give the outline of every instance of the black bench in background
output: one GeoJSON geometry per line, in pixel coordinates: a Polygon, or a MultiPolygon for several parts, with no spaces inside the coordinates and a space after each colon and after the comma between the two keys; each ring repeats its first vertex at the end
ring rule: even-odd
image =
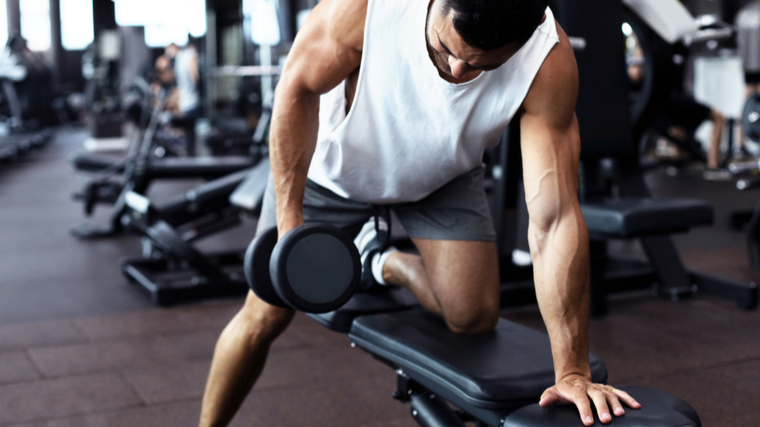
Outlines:
{"type": "MultiPolygon", "coordinates": [[[[567,33],[586,39],[586,49],[576,52],[580,78],[580,91],[576,111],[580,125],[582,146],[581,157],[582,165],[579,197],[590,235],[592,316],[601,317],[607,313],[607,295],[617,292],[653,288],[656,293],[677,300],[702,291],[730,300],[742,309],[755,309],[758,303],[758,291],[755,283],[744,283],[690,271],[686,269],[669,234],[689,231],[693,227],[712,225],[713,219],[712,207],[704,201],[676,199],[653,199],[643,179],[635,143],[648,126],[647,121],[656,116],[660,95],[653,86],[646,102],[638,110],[631,112],[628,103],[628,84],[620,25],[623,21],[623,6],[618,1],[590,0],[582,2],[555,0],[552,5],[557,18],[567,33]],[[640,239],[647,258],[646,262],[611,257],[607,252],[607,242],[611,239],[640,239]],[[595,17],[594,25],[587,23],[595,17]]],[[[510,258],[518,235],[526,230],[516,228],[513,211],[520,206],[521,169],[519,121],[515,120],[506,134],[499,155],[499,172],[495,187],[497,200],[494,216],[496,228],[500,236],[500,247],[502,282],[530,279],[530,268],[515,266],[510,258]]],[[[536,300],[531,286],[511,286],[502,291],[502,305],[510,305],[536,300]]]]}

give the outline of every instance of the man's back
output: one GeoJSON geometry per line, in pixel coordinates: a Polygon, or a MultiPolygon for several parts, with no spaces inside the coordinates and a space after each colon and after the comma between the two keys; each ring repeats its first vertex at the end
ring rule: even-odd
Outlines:
{"type": "Polygon", "coordinates": [[[499,136],[520,107],[546,57],[558,41],[556,25],[549,9],[543,23],[511,59],[494,70],[479,73],[468,81],[456,85],[442,78],[427,50],[425,32],[429,2],[425,0],[407,1],[397,0],[381,1],[369,0],[366,16],[361,63],[355,85],[342,83],[321,98],[318,142],[309,175],[311,180],[344,197],[363,202],[376,203],[410,202],[420,200],[453,178],[480,165],[485,148],[498,144],[499,136]]]}

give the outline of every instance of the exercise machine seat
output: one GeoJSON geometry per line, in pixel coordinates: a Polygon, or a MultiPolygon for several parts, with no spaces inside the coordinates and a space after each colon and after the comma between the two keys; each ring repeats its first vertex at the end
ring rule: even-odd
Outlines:
{"type": "Polygon", "coordinates": [[[75,170],[94,172],[99,172],[107,169],[111,170],[115,173],[122,173],[124,170],[124,165],[123,158],[114,156],[94,154],[90,153],[73,153],[69,158],[69,160],[75,170]],[[108,169],[112,167],[114,169],[108,169]]]}
{"type": "Polygon", "coordinates": [[[331,312],[319,314],[307,314],[312,318],[330,330],[341,333],[349,333],[355,319],[362,316],[401,311],[421,307],[413,294],[406,289],[394,286],[382,286],[370,291],[357,293],[345,304],[337,310],[331,312]]]}
{"type": "MultiPolygon", "coordinates": [[[[352,342],[403,370],[414,380],[468,412],[472,408],[491,409],[508,408],[516,401],[537,401],[544,391],[555,383],[552,355],[548,335],[503,319],[499,320],[494,332],[478,335],[464,335],[452,333],[441,318],[424,310],[409,310],[399,312],[359,317],[354,322],[349,335],[352,342]]],[[[591,374],[595,382],[605,382],[607,377],[606,367],[601,359],[594,355],[590,355],[591,374]]]]}
{"type": "Polygon", "coordinates": [[[624,198],[617,199],[607,199],[596,202],[582,203],[581,208],[585,218],[589,232],[593,236],[626,238],[645,235],[666,234],[686,231],[694,227],[711,225],[713,221],[713,208],[702,200],[682,199],[624,198]]]}
{"type": "MultiPolygon", "coordinates": [[[[594,426],[627,427],[685,427],[690,426],[701,427],[701,421],[695,410],[685,402],[673,396],[658,390],[642,387],[626,387],[621,388],[642,404],[642,408],[638,410],[626,408],[626,414],[622,417],[615,417],[610,424],[602,424],[596,417],[594,426]]],[[[577,408],[570,406],[555,406],[543,408],[536,404],[518,410],[509,415],[502,427],[556,427],[581,426],[577,408]]]]}
{"type": "Polygon", "coordinates": [[[182,215],[190,204],[199,205],[212,202],[216,202],[220,199],[227,199],[232,192],[238,187],[255,168],[249,168],[206,183],[181,195],[173,198],[158,208],[165,216],[170,217],[174,215],[182,215]]]}
{"type": "MultiPolygon", "coordinates": [[[[153,158],[148,161],[146,175],[156,178],[218,178],[252,166],[257,162],[251,156],[226,156],[224,157],[153,158]]],[[[108,169],[115,173],[120,173],[124,171],[123,159],[112,156],[84,153],[76,153],[70,157],[70,162],[76,170],[97,172],[108,169]]]]}
{"type": "Polygon", "coordinates": [[[220,177],[254,166],[257,161],[249,156],[227,156],[225,157],[201,157],[171,158],[151,159],[148,164],[148,175],[155,178],[186,178],[190,177],[209,178],[213,178],[220,177]]]}
{"type": "Polygon", "coordinates": [[[257,213],[261,206],[271,172],[270,160],[268,157],[261,160],[251,171],[246,177],[242,184],[230,195],[229,199],[230,203],[252,213],[257,213]]]}

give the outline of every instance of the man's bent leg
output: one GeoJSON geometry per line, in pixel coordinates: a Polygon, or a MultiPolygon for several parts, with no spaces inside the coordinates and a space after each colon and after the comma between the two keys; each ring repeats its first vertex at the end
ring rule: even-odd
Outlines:
{"type": "Polygon", "coordinates": [[[414,293],[423,306],[436,313],[443,316],[451,330],[458,333],[482,333],[492,330],[498,320],[499,306],[499,276],[496,244],[492,242],[413,239],[421,256],[399,253],[393,255],[386,261],[383,271],[384,278],[387,282],[405,287],[414,293]]]}
{"type": "Polygon", "coordinates": [[[200,427],[226,426],[232,419],[263,370],[270,345],[288,326],[294,315],[293,310],[271,306],[258,298],[253,292],[249,292],[245,304],[223,331],[217,343],[203,399],[200,422],[200,427]]]}

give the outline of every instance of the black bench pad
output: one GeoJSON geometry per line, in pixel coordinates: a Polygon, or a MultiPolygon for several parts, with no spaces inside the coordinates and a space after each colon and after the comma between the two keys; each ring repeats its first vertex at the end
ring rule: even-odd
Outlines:
{"type": "Polygon", "coordinates": [[[254,166],[257,161],[249,156],[225,156],[223,157],[205,157],[171,158],[151,159],[148,163],[148,175],[154,178],[186,178],[190,177],[209,178],[221,177],[254,166]]]}
{"type": "MultiPolygon", "coordinates": [[[[148,161],[146,175],[153,178],[202,178],[211,179],[221,177],[253,166],[257,163],[251,156],[226,156],[220,157],[158,158],[152,158],[148,161]]],[[[122,173],[124,169],[123,159],[113,156],[85,153],[77,153],[69,157],[70,161],[76,170],[97,172],[108,169],[115,173],[122,173]]]]}
{"type": "Polygon", "coordinates": [[[230,196],[230,203],[252,213],[257,213],[261,206],[271,172],[270,159],[265,157],[257,165],[247,176],[243,182],[230,196]]]}
{"type": "Polygon", "coordinates": [[[226,202],[229,196],[246,178],[253,168],[243,170],[206,183],[181,195],[176,196],[165,203],[161,204],[158,208],[164,216],[171,218],[173,216],[180,216],[184,214],[192,204],[199,205],[216,202],[222,200],[226,202]]]}
{"type": "MultiPolygon", "coordinates": [[[[450,332],[442,319],[424,310],[411,310],[356,318],[348,336],[354,343],[403,369],[412,378],[449,400],[444,390],[450,391],[457,395],[457,400],[477,408],[497,409],[511,402],[528,400],[536,402],[543,392],[555,382],[550,342],[547,335],[524,326],[500,319],[494,332],[480,335],[461,335],[450,332]]],[[[591,354],[590,359],[593,378],[597,383],[606,381],[606,367],[601,359],[591,354]]]]}
{"type": "Polygon", "coordinates": [[[74,153],[69,156],[69,160],[75,170],[83,171],[98,172],[108,169],[115,173],[122,173],[124,170],[124,158],[115,156],[104,155],[89,153],[83,153],[74,153]]]}
{"type": "Polygon", "coordinates": [[[584,203],[581,206],[590,234],[612,237],[634,237],[643,235],[664,234],[686,231],[694,227],[711,225],[713,221],[713,208],[704,201],[687,199],[620,198],[622,199],[608,199],[596,202],[584,203]]]}
{"type": "MultiPolygon", "coordinates": [[[[643,387],[626,387],[621,389],[627,392],[643,406],[638,410],[627,408],[624,417],[615,417],[610,424],[602,424],[595,415],[595,427],[607,426],[614,427],[683,427],[692,426],[701,427],[701,422],[696,412],[690,405],[675,397],[661,391],[643,387]]],[[[555,427],[582,426],[577,409],[573,406],[554,406],[547,408],[542,408],[536,404],[521,409],[509,415],[502,427],[555,427]]]]}
{"type": "Polygon", "coordinates": [[[420,307],[418,301],[408,290],[398,287],[378,287],[370,292],[356,294],[344,305],[336,311],[320,314],[308,314],[312,318],[333,331],[343,333],[349,333],[354,319],[363,316],[407,310],[420,307]]]}

